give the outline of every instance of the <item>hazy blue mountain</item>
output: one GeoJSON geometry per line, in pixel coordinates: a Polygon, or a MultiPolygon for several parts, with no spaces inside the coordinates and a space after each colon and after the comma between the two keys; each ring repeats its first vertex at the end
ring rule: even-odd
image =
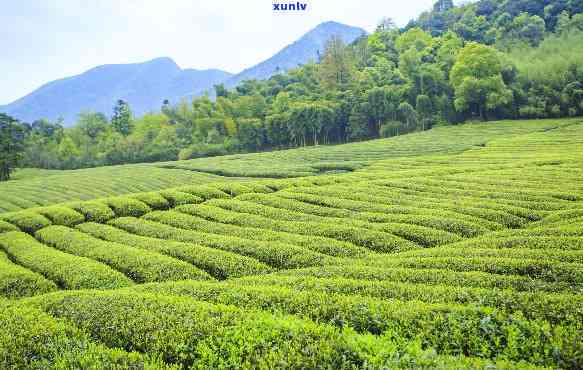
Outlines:
{"type": "Polygon", "coordinates": [[[306,63],[310,61],[318,61],[318,53],[323,54],[326,42],[333,36],[340,36],[347,45],[367,32],[363,29],[354,27],[331,21],[322,23],[307,33],[298,40],[283,49],[272,57],[229,78],[224,84],[228,87],[234,87],[240,82],[247,79],[267,79],[279,71],[285,71],[306,63]]]}
{"type": "Polygon", "coordinates": [[[277,72],[291,69],[312,60],[317,61],[318,53],[323,53],[326,42],[333,36],[340,36],[347,44],[366,33],[363,29],[349,26],[334,22],[327,22],[319,25],[292,44],[286,47],[272,57],[236,75],[216,69],[203,70],[181,69],[171,58],[158,58],[144,63],[101,65],[82,74],[50,82],[29,94],[7,105],[0,106],[1,111],[28,123],[43,117],[53,121],[63,116],[66,124],[74,123],[79,112],[86,110],[101,112],[109,116],[117,99],[128,101],[135,115],[139,116],[147,112],[159,110],[165,98],[175,103],[184,98],[200,95],[206,91],[213,92],[213,85],[222,83],[231,88],[246,79],[267,79],[277,72]]]}
{"type": "Polygon", "coordinates": [[[204,91],[223,81],[231,75],[227,72],[212,69],[206,70],[182,69],[170,58],[159,58],[143,63],[108,65],[99,66],[79,75],[58,80],[48,83],[26,96],[0,108],[0,112],[5,112],[21,120],[30,122],[39,118],[54,120],[62,116],[67,124],[74,123],[79,112],[89,110],[110,114],[115,103],[119,98],[128,101],[135,115],[139,116],[149,111],[159,110],[165,98],[177,103],[182,96],[204,91]]]}

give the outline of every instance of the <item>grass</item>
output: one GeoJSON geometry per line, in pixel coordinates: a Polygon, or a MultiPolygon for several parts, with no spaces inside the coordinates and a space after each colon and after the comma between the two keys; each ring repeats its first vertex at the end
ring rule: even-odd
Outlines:
{"type": "Polygon", "coordinates": [[[446,127],[391,139],[316,148],[66,172],[23,170],[14,181],[0,185],[0,218],[0,298],[0,323],[9,328],[0,334],[0,367],[15,368],[166,368],[442,368],[509,369],[582,368],[583,298],[583,119],[486,123],[446,127]],[[44,179],[46,192],[40,193],[33,183],[44,179]]]}

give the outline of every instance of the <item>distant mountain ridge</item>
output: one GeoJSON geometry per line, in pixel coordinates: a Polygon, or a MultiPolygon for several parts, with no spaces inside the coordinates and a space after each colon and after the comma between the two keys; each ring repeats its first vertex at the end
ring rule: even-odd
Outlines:
{"type": "Polygon", "coordinates": [[[228,78],[232,74],[218,70],[207,70],[181,69],[171,58],[158,58],[144,63],[101,65],[81,74],[47,83],[30,94],[5,106],[0,106],[0,110],[21,120],[29,122],[41,118],[55,120],[62,116],[66,124],[74,122],[78,114],[85,110],[97,111],[109,115],[115,102],[119,99],[128,100],[134,114],[138,116],[150,111],[159,109],[164,99],[175,101],[183,96],[198,90],[203,90],[228,78]]]}
{"type": "Polygon", "coordinates": [[[234,87],[240,82],[247,79],[267,79],[279,71],[286,71],[307,63],[311,61],[318,61],[318,53],[323,54],[326,43],[331,37],[336,36],[341,37],[344,43],[348,44],[367,33],[364,29],[345,25],[337,22],[330,21],[322,23],[304,35],[292,44],[287,46],[270,58],[229,78],[224,84],[228,87],[234,87]]]}
{"type": "Polygon", "coordinates": [[[60,116],[68,126],[76,121],[77,114],[86,110],[100,112],[109,116],[115,103],[119,98],[128,101],[135,116],[140,116],[150,111],[158,111],[165,99],[175,103],[186,97],[197,96],[211,90],[215,84],[224,83],[228,88],[232,88],[245,79],[267,79],[279,71],[285,71],[317,59],[318,53],[323,53],[326,42],[333,36],[340,36],[346,44],[367,33],[362,29],[333,22],[326,22],[317,26],[292,44],[284,48],[272,57],[236,75],[217,69],[200,70],[190,69],[182,69],[170,58],[164,57],[141,63],[104,65],[93,68],[81,74],[49,82],[31,93],[7,105],[0,106],[0,111],[27,122],[42,118],[57,120],[60,116]]]}

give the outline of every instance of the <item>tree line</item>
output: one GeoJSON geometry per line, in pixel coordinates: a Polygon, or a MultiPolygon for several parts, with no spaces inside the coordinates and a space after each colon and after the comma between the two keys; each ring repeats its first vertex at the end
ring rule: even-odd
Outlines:
{"type": "MultiPolygon", "coordinates": [[[[383,19],[373,33],[346,45],[338,37],[330,39],[319,60],[286,72],[282,72],[265,81],[249,80],[228,91],[222,84],[214,87],[213,98],[207,95],[174,104],[162,102],[160,111],[133,118],[129,104],[120,100],[114,107],[110,118],[101,113],[82,112],[73,128],[64,128],[61,122],[51,122],[41,119],[30,124],[20,123],[7,116],[0,116],[1,150],[0,166],[16,165],[46,168],[68,169],[106,165],[184,159],[227,154],[346,142],[393,136],[429,129],[437,125],[455,124],[469,120],[563,117],[583,115],[583,3],[578,0],[484,0],[456,7],[451,0],[439,0],[432,9],[400,30],[390,19],[383,19]]],[[[2,170],[0,180],[8,178],[10,171],[2,170]]]]}

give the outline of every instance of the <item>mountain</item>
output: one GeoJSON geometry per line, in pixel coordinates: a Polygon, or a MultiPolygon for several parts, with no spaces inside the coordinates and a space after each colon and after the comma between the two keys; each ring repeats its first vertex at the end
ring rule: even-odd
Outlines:
{"type": "Polygon", "coordinates": [[[231,76],[228,72],[213,69],[207,70],[181,69],[171,58],[158,58],[144,63],[105,65],[99,66],[79,75],[58,80],[48,83],[28,95],[0,108],[0,112],[4,112],[21,120],[30,122],[40,118],[55,120],[59,117],[63,117],[67,125],[75,122],[78,113],[84,110],[90,110],[109,114],[118,98],[128,101],[135,115],[139,116],[149,111],[158,110],[166,98],[175,103],[186,95],[203,91],[231,76]]]}
{"type": "Polygon", "coordinates": [[[323,53],[327,41],[333,36],[340,36],[345,43],[350,43],[367,32],[362,29],[334,22],[326,22],[317,26],[291,45],[286,47],[272,57],[236,75],[216,69],[203,70],[181,69],[171,58],[159,58],[143,63],[101,65],[81,74],[48,83],[29,94],[7,105],[0,106],[0,111],[26,122],[31,122],[40,118],[55,120],[62,116],[66,125],[74,123],[78,114],[85,110],[95,111],[110,114],[116,101],[122,99],[129,102],[135,117],[151,111],[159,110],[165,98],[175,103],[184,98],[191,98],[212,89],[214,84],[223,83],[231,89],[244,79],[267,79],[277,72],[291,69],[311,61],[317,61],[319,53],[323,53]]]}
{"type": "Polygon", "coordinates": [[[366,34],[366,30],[359,28],[350,26],[335,22],[330,21],[321,24],[314,28],[292,44],[287,46],[272,57],[258,64],[239,73],[225,81],[225,86],[230,88],[234,87],[240,82],[247,79],[267,79],[279,71],[285,71],[309,62],[318,60],[318,53],[323,54],[326,43],[332,36],[339,36],[347,44],[366,34]]]}

